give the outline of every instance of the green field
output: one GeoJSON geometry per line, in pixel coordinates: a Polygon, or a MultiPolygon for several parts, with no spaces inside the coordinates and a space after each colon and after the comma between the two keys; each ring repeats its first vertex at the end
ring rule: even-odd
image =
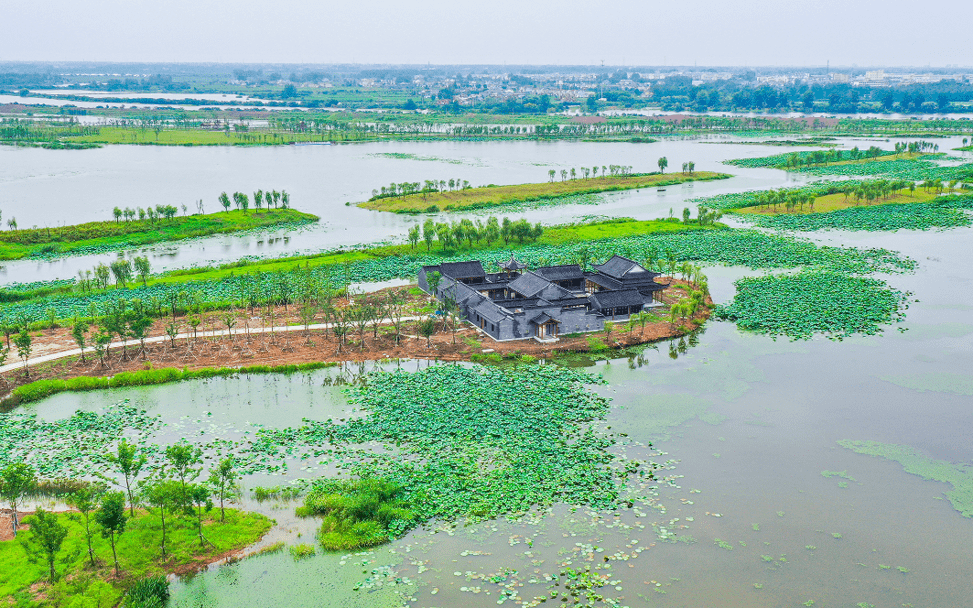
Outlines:
{"type": "MultiPolygon", "coordinates": [[[[47,581],[47,566],[45,562],[30,563],[20,543],[15,540],[0,542],[0,596],[18,606],[85,606],[110,608],[116,605],[124,590],[136,580],[146,576],[170,572],[181,566],[253,544],[271,528],[271,521],[262,515],[233,510],[226,510],[226,521],[220,524],[218,509],[204,515],[203,534],[212,543],[201,550],[193,518],[167,516],[167,548],[170,554],[165,563],[160,559],[160,521],[157,515],[137,512],[135,518],[129,519],[125,531],[116,543],[122,577],[114,579],[111,547],[107,541],[94,529],[93,545],[97,567],[90,567],[82,524],[78,515],[59,514],[59,520],[68,530],[56,567],[58,581],[52,586],[47,581]]],[[[20,537],[28,536],[29,532],[21,532],[20,537]]]]}
{"type": "Polygon", "coordinates": [[[709,172],[664,174],[655,173],[626,176],[614,176],[502,186],[488,186],[441,192],[422,192],[404,196],[380,197],[358,204],[367,209],[400,213],[414,213],[478,209],[517,203],[555,199],[575,195],[665,186],[694,181],[704,181],[730,178],[727,174],[709,172]]]}
{"type": "Polygon", "coordinates": [[[168,219],[94,222],[69,226],[0,231],[0,261],[74,253],[86,253],[128,246],[132,247],[161,242],[261,228],[317,222],[319,217],[291,209],[272,209],[261,212],[247,212],[238,210],[201,215],[188,215],[168,219]]]}

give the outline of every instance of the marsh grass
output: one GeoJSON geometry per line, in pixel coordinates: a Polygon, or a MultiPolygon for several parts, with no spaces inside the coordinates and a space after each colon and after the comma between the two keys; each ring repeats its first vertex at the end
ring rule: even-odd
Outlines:
{"type": "Polygon", "coordinates": [[[291,209],[277,209],[258,213],[235,211],[176,217],[170,220],[159,219],[154,222],[147,220],[93,222],[61,227],[0,231],[0,259],[12,260],[28,257],[40,257],[122,245],[133,247],[154,243],[262,228],[318,222],[319,217],[291,209]]]}
{"type": "Polygon", "coordinates": [[[412,527],[415,523],[416,517],[408,502],[402,498],[403,490],[402,486],[383,479],[369,478],[356,480],[325,480],[316,482],[314,488],[306,497],[304,505],[297,510],[298,516],[322,515],[323,519],[318,541],[326,551],[356,550],[385,543],[412,527]]]}
{"type": "Polygon", "coordinates": [[[626,176],[614,176],[501,186],[487,186],[443,192],[427,192],[395,197],[379,198],[360,203],[359,206],[368,209],[401,213],[423,213],[434,207],[438,210],[470,210],[533,201],[540,201],[576,195],[674,185],[687,182],[727,179],[730,175],[714,172],[664,174],[654,173],[626,176]]]}

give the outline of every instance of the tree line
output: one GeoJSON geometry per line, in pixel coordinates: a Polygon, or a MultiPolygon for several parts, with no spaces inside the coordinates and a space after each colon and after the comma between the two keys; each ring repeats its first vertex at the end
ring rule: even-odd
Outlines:
{"type": "MultiPolygon", "coordinates": [[[[253,194],[253,204],[257,213],[266,205],[268,211],[273,204],[274,209],[280,208],[285,209],[290,208],[290,195],[285,191],[269,190],[265,192],[262,190],[256,190],[253,194]]],[[[223,191],[218,198],[218,200],[223,209],[228,212],[232,206],[245,212],[249,210],[251,203],[251,199],[246,193],[238,192],[233,192],[232,197],[223,191]]]]}
{"type": "Polygon", "coordinates": [[[407,238],[414,251],[420,241],[425,243],[427,251],[431,251],[433,244],[438,242],[443,250],[453,246],[460,248],[465,240],[469,248],[482,242],[488,245],[502,239],[507,246],[513,239],[521,243],[537,241],[543,234],[543,226],[539,223],[532,225],[525,219],[511,220],[505,216],[501,222],[496,216],[490,216],[485,223],[479,220],[464,219],[450,223],[436,222],[430,217],[422,225],[416,224],[409,229],[407,238]]]}
{"type": "Polygon", "coordinates": [[[418,182],[412,182],[392,183],[388,186],[383,186],[379,189],[373,189],[371,200],[405,196],[419,193],[423,194],[449,192],[456,190],[466,190],[472,187],[468,181],[457,178],[453,178],[446,180],[426,180],[422,183],[418,182]]]}

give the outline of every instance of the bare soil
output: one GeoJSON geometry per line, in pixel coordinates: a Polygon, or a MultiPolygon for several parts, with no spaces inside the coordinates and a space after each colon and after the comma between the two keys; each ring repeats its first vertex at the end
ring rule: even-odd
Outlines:
{"type": "MultiPolygon", "coordinates": [[[[310,362],[353,362],[386,359],[434,359],[446,361],[471,361],[476,356],[495,354],[504,358],[527,355],[539,359],[553,358],[560,354],[590,352],[592,348],[588,338],[593,336],[611,348],[621,348],[681,336],[698,328],[708,317],[713,303],[709,297],[695,317],[675,323],[661,321],[627,329],[627,323],[618,322],[609,337],[603,332],[584,334],[550,343],[540,343],[534,340],[496,342],[468,324],[461,324],[455,335],[444,322],[437,323],[437,333],[428,340],[417,335],[415,322],[405,322],[402,336],[396,341],[393,327],[387,323],[379,328],[378,336],[370,326],[363,336],[352,330],[341,345],[330,330],[295,331],[212,337],[212,329],[225,329],[220,320],[225,313],[207,314],[196,338],[148,344],[143,352],[137,343],[129,342],[125,351],[113,348],[103,367],[92,352],[87,353],[86,362],[75,356],[32,366],[28,378],[21,369],[3,373],[0,397],[6,396],[14,387],[41,379],[56,378],[66,379],[78,376],[109,376],[119,372],[168,367],[195,369],[214,367],[236,367],[258,365],[280,365],[310,362]]],[[[67,328],[56,328],[35,339],[35,354],[55,352],[77,348],[67,328]]],[[[276,311],[276,326],[300,325],[294,306],[276,311]]],[[[663,303],[670,304],[686,294],[675,286],[684,283],[677,280],[661,294],[663,303]]],[[[432,302],[430,296],[412,294],[410,305],[413,314],[432,302]]],[[[236,327],[249,323],[250,328],[260,328],[263,322],[260,317],[252,317],[248,314],[236,327]]],[[[152,329],[152,335],[165,335],[160,321],[152,329]]],[[[666,311],[664,307],[656,313],[662,317],[666,311]]],[[[320,317],[314,323],[324,322],[320,317]]]]}

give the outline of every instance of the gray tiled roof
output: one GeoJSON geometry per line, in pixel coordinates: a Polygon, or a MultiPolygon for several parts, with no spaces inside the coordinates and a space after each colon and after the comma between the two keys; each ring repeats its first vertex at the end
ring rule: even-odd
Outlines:
{"type": "Polygon", "coordinates": [[[589,299],[592,303],[593,307],[597,309],[603,309],[632,306],[642,306],[645,302],[645,297],[635,289],[626,289],[624,290],[599,292],[589,295],[589,299]]]}
{"type": "Polygon", "coordinates": [[[535,273],[551,281],[562,281],[582,278],[584,274],[579,265],[575,264],[566,265],[552,266],[537,268],[535,273]]]}
{"type": "Polygon", "coordinates": [[[602,265],[592,265],[596,270],[616,279],[620,279],[628,273],[634,270],[640,274],[648,272],[632,260],[616,254],[602,265]]]}
{"type": "Polygon", "coordinates": [[[550,284],[539,292],[538,296],[547,300],[557,300],[570,299],[575,297],[573,293],[566,289],[556,284],[550,284]]]}
{"type": "Polygon", "coordinates": [[[606,275],[596,273],[586,274],[586,279],[606,289],[620,289],[622,285],[620,282],[606,275]]]}
{"type": "Polygon", "coordinates": [[[533,297],[543,290],[543,289],[551,284],[548,280],[530,271],[528,271],[509,283],[508,288],[526,297],[533,297]]]}
{"type": "Polygon", "coordinates": [[[475,307],[473,309],[479,316],[493,323],[498,323],[507,318],[500,307],[488,300],[485,300],[475,307]]]}
{"type": "Polygon", "coordinates": [[[444,276],[459,278],[484,277],[486,273],[483,268],[481,262],[477,260],[472,261],[448,262],[440,264],[440,273],[444,276]]]}

